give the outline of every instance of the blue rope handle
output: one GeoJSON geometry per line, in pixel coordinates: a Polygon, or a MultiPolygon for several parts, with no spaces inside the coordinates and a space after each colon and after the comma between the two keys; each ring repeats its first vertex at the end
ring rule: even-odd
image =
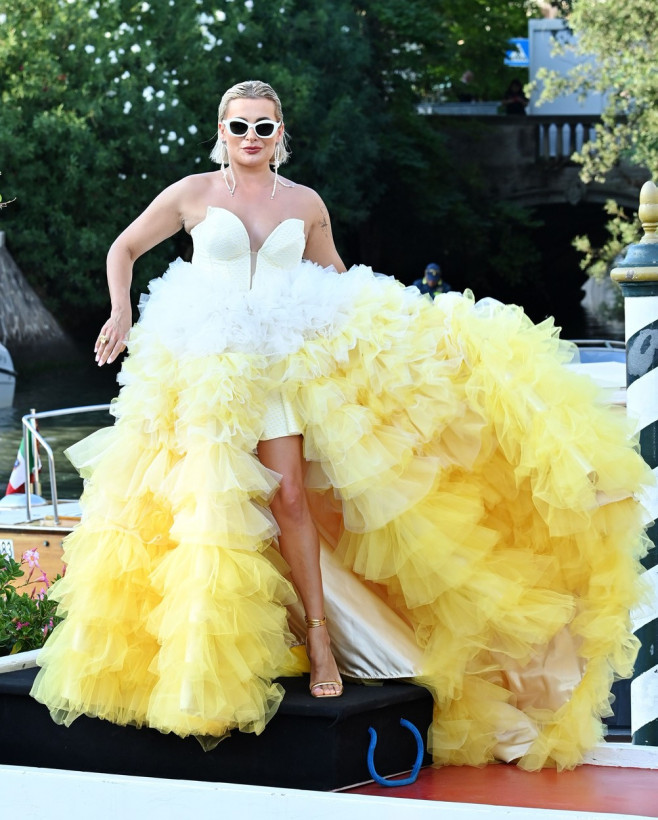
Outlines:
{"type": "Polygon", "coordinates": [[[367,763],[369,772],[374,781],[380,785],[388,787],[394,787],[408,785],[415,782],[419,772],[424,754],[424,743],[419,731],[414,724],[401,717],[400,725],[409,729],[413,734],[417,743],[417,756],[411,774],[407,778],[394,780],[388,780],[382,777],[376,772],[374,764],[374,752],[377,742],[377,733],[375,729],[371,727],[369,728],[370,738],[370,742],[367,755],[367,763]]]}

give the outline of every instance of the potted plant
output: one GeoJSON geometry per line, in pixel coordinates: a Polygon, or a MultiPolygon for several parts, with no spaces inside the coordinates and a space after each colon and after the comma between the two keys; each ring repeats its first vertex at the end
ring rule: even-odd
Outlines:
{"type": "Polygon", "coordinates": [[[20,564],[7,555],[0,555],[0,673],[36,665],[36,656],[55,626],[61,619],[56,614],[56,603],[48,598],[49,583],[45,573],[40,568],[38,550],[32,549],[23,553],[20,564]],[[42,583],[41,590],[34,586],[33,579],[36,573],[41,573],[35,580],[42,583]],[[25,575],[24,566],[28,571],[26,579],[20,584],[15,583],[25,575]],[[20,590],[30,584],[32,588],[30,593],[20,590]]]}

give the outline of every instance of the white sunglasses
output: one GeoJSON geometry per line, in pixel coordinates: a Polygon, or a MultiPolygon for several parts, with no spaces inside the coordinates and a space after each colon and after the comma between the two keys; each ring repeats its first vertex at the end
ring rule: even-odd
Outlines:
{"type": "Polygon", "coordinates": [[[230,134],[237,137],[244,137],[248,134],[249,128],[253,129],[256,136],[262,139],[267,139],[273,137],[282,123],[267,119],[259,120],[253,124],[242,118],[237,117],[228,119],[223,121],[223,125],[227,128],[230,134]]]}

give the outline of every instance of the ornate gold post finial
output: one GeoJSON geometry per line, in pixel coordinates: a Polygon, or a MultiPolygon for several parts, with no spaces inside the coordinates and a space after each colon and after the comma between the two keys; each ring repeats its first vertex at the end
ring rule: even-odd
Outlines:
{"type": "Polygon", "coordinates": [[[644,230],[644,235],[641,240],[627,247],[622,259],[610,273],[612,279],[620,283],[638,282],[653,283],[658,282],[658,188],[650,179],[642,186],[639,197],[640,203],[638,214],[644,230]]]}
{"type": "Polygon", "coordinates": [[[641,240],[642,243],[653,243],[658,242],[658,189],[652,181],[646,181],[642,187],[640,193],[640,206],[638,211],[638,215],[643,227],[645,234],[641,240]]]}

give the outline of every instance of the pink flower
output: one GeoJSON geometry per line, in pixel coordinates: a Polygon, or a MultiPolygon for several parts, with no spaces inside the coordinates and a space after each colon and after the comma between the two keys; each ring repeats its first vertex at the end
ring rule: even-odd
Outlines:
{"type": "Polygon", "coordinates": [[[41,575],[37,580],[44,583],[46,586],[47,589],[50,585],[49,581],[45,572],[43,570],[41,575]]]}
{"type": "Polygon", "coordinates": [[[20,621],[16,623],[16,629],[18,630],[24,627],[26,627],[30,625],[29,622],[20,622],[20,621]]]}
{"type": "Polygon", "coordinates": [[[37,548],[33,549],[29,549],[24,552],[22,556],[22,561],[28,562],[27,563],[30,568],[39,567],[39,554],[37,548]]]}

